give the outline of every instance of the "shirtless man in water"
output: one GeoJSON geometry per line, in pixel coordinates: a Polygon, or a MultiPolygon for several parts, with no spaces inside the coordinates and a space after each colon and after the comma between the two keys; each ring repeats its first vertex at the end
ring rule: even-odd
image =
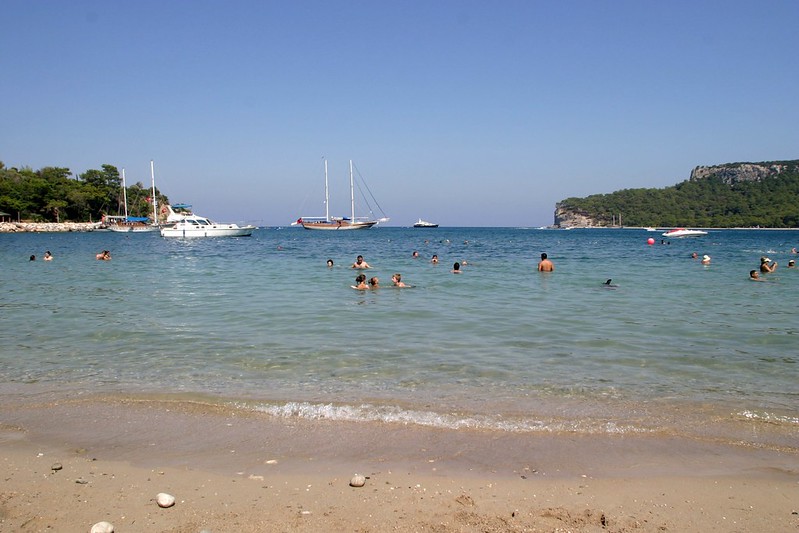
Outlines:
{"type": "Polygon", "coordinates": [[[365,262],[362,255],[358,255],[355,263],[353,263],[351,268],[358,269],[366,269],[371,268],[369,264],[365,262]]]}
{"type": "Polygon", "coordinates": [[[554,265],[551,260],[549,260],[546,253],[541,253],[541,260],[538,264],[538,272],[551,272],[555,270],[554,265]]]}

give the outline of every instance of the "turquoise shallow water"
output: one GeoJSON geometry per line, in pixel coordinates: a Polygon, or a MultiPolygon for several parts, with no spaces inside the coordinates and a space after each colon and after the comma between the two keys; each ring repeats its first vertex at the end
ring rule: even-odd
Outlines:
{"type": "Polygon", "coordinates": [[[296,228],[263,229],[244,239],[170,240],[151,234],[84,233],[0,235],[0,386],[72,394],[94,392],[121,394],[177,394],[227,402],[279,416],[389,421],[454,428],[476,428],[495,431],[663,432],[746,441],[757,445],[795,447],[799,436],[798,270],[785,269],[792,247],[799,246],[799,232],[742,230],[712,231],[708,236],[660,244],[661,235],[639,230],[545,230],[514,228],[442,228],[431,230],[386,227],[362,232],[311,232],[296,228]],[[357,272],[348,267],[362,253],[384,287],[364,293],[350,289],[357,272]],[[781,264],[765,283],[748,282],[748,273],[765,253],[781,264]],[[534,267],[543,250],[557,265],[554,274],[539,274],[534,267]],[[391,288],[391,273],[401,272],[410,289],[391,288]],[[713,256],[709,267],[689,257],[692,251],[713,256]],[[50,249],[56,260],[28,262],[29,254],[40,256],[50,249]],[[95,261],[94,254],[103,249],[112,250],[111,262],[95,261]],[[454,261],[468,262],[459,276],[449,273],[454,261]],[[618,287],[609,290],[601,284],[610,277],[618,287]],[[430,263],[432,253],[441,257],[438,266],[430,263]],[[650,235],[659,244],[647,246],[650,235]]]}

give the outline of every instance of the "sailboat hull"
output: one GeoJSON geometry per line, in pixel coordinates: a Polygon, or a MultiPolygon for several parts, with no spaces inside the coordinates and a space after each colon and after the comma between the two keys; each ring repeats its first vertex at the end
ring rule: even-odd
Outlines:
{"type": "Polygon", "coordinates": [[[304,222],[301,224],[304,229],[313,230],[325,230],[338,231],[357,230],[368,229],[374,226],[379,222],[375,221],[357,222],[344,221],[321,221],[317,222],[304,222]]]}
{"type": "Polygon", "coordinates": [[[114,232],[127,233],[146,233],[159,231],[160,227],[156,225],[144,224],[134,225],[136,224],[113,224],[109,225],[107,229],[114,232]]]}

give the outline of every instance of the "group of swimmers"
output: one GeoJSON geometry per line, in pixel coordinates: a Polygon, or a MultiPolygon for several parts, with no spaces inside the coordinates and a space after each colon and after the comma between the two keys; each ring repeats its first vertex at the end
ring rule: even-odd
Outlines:
{"type": "MultiPolygon", "coordinates": [[[[772,260],[766,256],[762,256],[760,259],[760,264],[759,269],[750,270],[749,275],[749,279],[753,281],[765,281],[759,274],[767,274],[775,272],[778,266],[777,262],[772,260]]],[[[701,263],[708,266],[711,262],[711,257],[705,254],[702,258],[701,263]]],[[[796,268],[795,260],[792,259],[788,261],[787,268],[796,268]]],[[[698,254],[694,251],[691,256],[694,260],[698,258],[698,254]]],[[[791,253],[795,254],[797,253],[796,248],[792,248],[791,253]]]]}
{"type": "MultiPolygon", "coordinates": [[[[96,259],[99,260],[107,261],[111,260],[111,256],[110,251],[104,250],[96,255],[96,259]]],[[[44,261],[53,261],[53,256],[49,250],[47,250],[44,255],[43,258],[44,261]]],[[[36,261],[36,255],[31,255],[28,261],[36,261]]]]}
{"type": "MultiPolygon", "coordinates": [[[[754,269],[750,271],[750,279],[754,281],[766,281],[759,276],[761,273],[766,274],[775,272],[778,266],[777,262],[772,260],[766,256],[762,256],[760,259],[760,265],[759,269],[754,269]]],[[[787,264],[787,268],[796,268],[795,259],[790,259],[787,264]]],[[[792,253],[796,253],[796,249],[792,248],[792,253]]]]}
{"type": "MultiPolygon", "coordinates": [[[[52,261],[53,257],[50,251],[48,251],[50,250],[46,251],[43,257],[44,262],[45,261],[52,261]]],[[[29,259],[29,261],[33,261],[37,260],[35,255],[31,255],[29,259]]]]}
{"type": "MultiPolygon", "coordinates": [[[[379,278],[373,276],[367,280],[367,276],[362,273],[355,277],[355,285],[350,286],[354,289],[359,290],[366,290],[379,288],[379,278]]],[[[546,253],[541,253],[541,260],[538,264],[538,271],[545,272],[553,272],[555,268],[553,263],[548,257],[546,253]]],[[[372,267],[364,260],[363,255],[358,255],[355,262],[351,266],[352,269],[368,269],[372,267]]],[[[398,287],[410,287],[402,281],[400,272],[392,275],[392,285],[398,287]]],[[[455,262],[450,272],[454,274],[462,274],[461,266],[467,264],[466,261],[461,262],[455,262]]],[[[431,263],[435,264],[439,264],[439,257],[434,253],[431,259],[431,263]]],[[[333,267],[334,263],[332,259],[327,259],[327,267],[333,267]]],[[[412,253],[413,258],[419,258],[418,250],[412,253]]]]}
{"type": "MultiPolygon", "coordinates": [[[[379,282],[379,278],[375,276],[369,278],[367,283],[367,278],[365,274],[361,273],[355,279],[356,284],[352,286],[353,289],[362,290],[376,289],[380,287],[379,282]]],[[[351,268],[356,269],[368,269],[372,267],[364,260],[363,255],[358,255],[354,264],[352,264],[351,268]]],[[[392,275],[392,280],[393,286],[400,287],[411,287],[402,282],[400,273],[396,273],[392,275]]],[[[327,262],[328,267],[332,267],[334,263],[332,259],[328,259],[327,262]]]]}
{"type": "MultiPolygon", "coordinates": [[[[777,262],[772,260],[766,256],[761,256],[759,271],[755,269],[750,271],[750,279],[757,281],[764,281],[760,276],[761,273],[766,274],[775,272],[778,266],[777,262]]],[[[792,259],[788,261],[787,268],[796,268],[795,260],[792,259]]],[[[794,247],[791,252],[795,254],[797,252],[794,247]]]]}

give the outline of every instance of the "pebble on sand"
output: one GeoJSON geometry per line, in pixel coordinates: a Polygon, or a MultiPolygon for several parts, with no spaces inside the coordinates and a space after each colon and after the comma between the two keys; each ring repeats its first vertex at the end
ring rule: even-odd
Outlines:
{"type": "Polygon", "coordinates": [[[91,529],[91,533],[114,533],[114,526],[110,523],[105,521],[101,521],[93,525],[91,529]]]}
{"type": "Polygon", "coordinates": [[[63,467],[61,463],[55,463],[51,466],[51,470],[56,471],[58,471],[62,469],[63,467]]]}
{"type": "Polygon", "coordinates": [[[159,507],[166,508],[173,506],[175,503],[175,497],[169,494],[165,493],[160,493],[156,496],[156,500],[159,507]]]}
{"type": "Polygon", "coordinates": [[[352,477],[352,478],[350,482],[350,486],[355,487],[363,487],[365,484],[366,479],[363,475],[357,474],[352,477]]]}

